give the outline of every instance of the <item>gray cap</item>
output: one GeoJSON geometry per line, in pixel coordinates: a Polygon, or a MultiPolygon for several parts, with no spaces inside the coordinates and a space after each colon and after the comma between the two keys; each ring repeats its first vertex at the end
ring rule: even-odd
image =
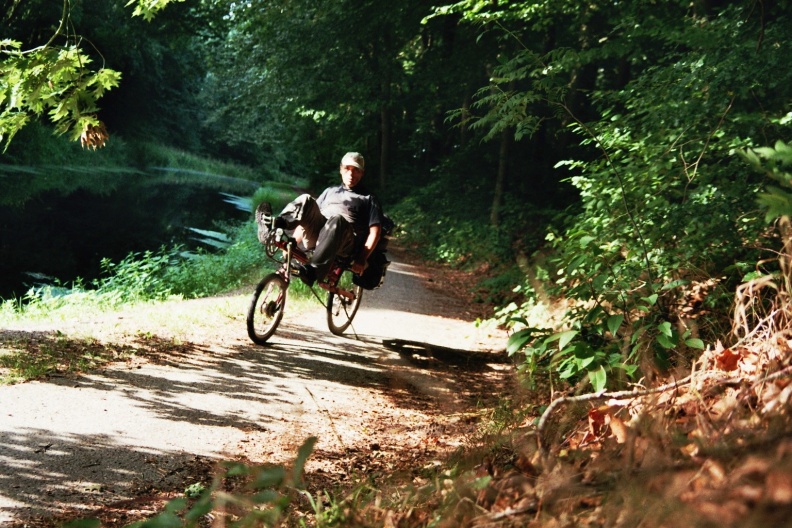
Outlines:
{"type": "Polygon", "coordinates": [[[358,168],[364,171],[365,165],[365,161],[363,155],[357,152],[347,152],[343,157],[341,161],[341,166],[353,166],[358,168]]]}

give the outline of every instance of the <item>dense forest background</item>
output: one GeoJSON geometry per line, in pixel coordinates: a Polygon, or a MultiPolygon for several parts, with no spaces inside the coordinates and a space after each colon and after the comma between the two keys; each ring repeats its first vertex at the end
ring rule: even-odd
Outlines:
{"type": "MultiPolygon", "coordinates": [[[[444,5],[415,1],[201,0],[144,2],[5,0],[0,4],[0,131],[3,147],[0,169],[0,270],[4,298],[23,298],[35,283],[100,285],[129,253],[159,252],[168,268],[181,259],[253,240],[250,208],[263,198],[282,203],[301,189],[318,190],[337,179],[337,160],[348,149],[367,155],[367,181],[381,196],[405,243],[452,265],[481,267],[480,300],[494,304],[493,318],[516,329],[509,350],[524,352],[529,372],[544,365],[565,380],[588,379],[595,388],[691,361],[705,344],[728,334],[735,289],[744,281],[778,272],[777,252],[783,247],[772,221],[790,211],[786,186],[792,125],[792,71],[789,67],[792,13],[788,0],[588,1],[463,1],[444,5]],[[559,321],[547,318],[548,299],[564,299],[569,309],[559,321]]],[[[180,286],[178,293],[195,296],[212,292],[180,286]]]]}

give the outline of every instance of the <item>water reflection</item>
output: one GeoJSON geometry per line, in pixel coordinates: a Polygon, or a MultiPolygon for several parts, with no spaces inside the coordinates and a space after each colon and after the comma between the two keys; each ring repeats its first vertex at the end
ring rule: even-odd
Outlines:
{"type": "Polygon", "coordinates": [[[245,220],[246,214],[225,201],[221,192],[249,196],[258,187],[257,183],[228,176],[189,171],[157,168],[145,171],[126,168],[43,166],[39,167],[0,165],[0,299],[23,295],[32,281],[30,273],[43,274],[68,283],[78,277],[89,280],[99,275],[101,259],[105,257],[118,261],[132,251],[154,250],[164,244],[189,243],[188,227],[212,229],[217,221],[245,220]]]}

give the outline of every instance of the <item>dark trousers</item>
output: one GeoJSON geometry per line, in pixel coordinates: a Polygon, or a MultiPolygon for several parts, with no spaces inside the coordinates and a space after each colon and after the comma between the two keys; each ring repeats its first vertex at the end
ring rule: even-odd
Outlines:
{"type": "Polygon", "coordinates": [[[343,216],[324,217],[314,198],[307,194],[300,196],[286,206],[279,216],[284,220],[287,229],[292,231],[299,226],[305,231],[306,249],[314,249],[310,262],[316,269],[316,280],[322,280],[327,274],[336,256],[347,257],[351,256],[355,246],[354,232],[351,224],[343,216]]]}

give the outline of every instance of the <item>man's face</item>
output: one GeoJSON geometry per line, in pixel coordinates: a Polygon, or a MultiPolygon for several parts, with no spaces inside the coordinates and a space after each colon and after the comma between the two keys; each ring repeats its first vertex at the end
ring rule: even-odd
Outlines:
{"type": "Polygon", "coordinates": [[[359,182],[363,176],[363,172],[360,168],[350,165],[341,165],[340,172],[344,186],[348,188],[352,188],[356,186],[359,182]]]}

